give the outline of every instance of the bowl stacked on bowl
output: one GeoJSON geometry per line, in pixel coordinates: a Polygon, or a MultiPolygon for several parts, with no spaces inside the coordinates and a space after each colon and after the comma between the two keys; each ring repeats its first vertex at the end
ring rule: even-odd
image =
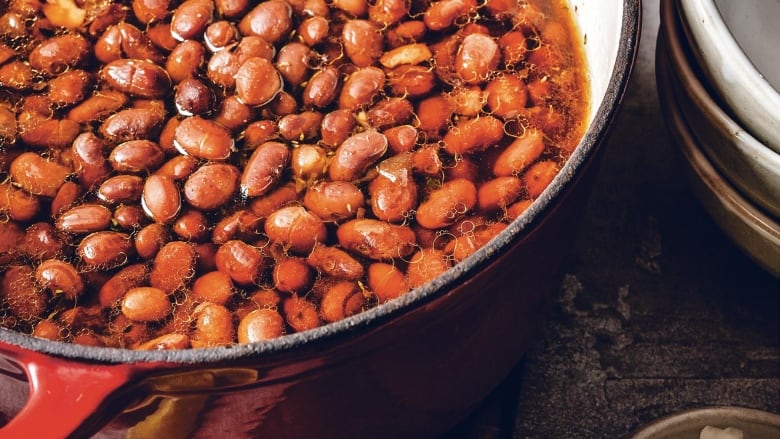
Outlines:
{"type": "Polygon", "coordinates": [[[780,134],[771,124],[780,122],[780,95],[756,68],[726,25],[718,10],[719,0],[661,0],[661,26],[657,43],[656,72],[662,109],[671,132],[686,159],[690,172],[694,192],[713,219],[742,250],[773,275],[780,276],[780,152],[780,143],[762,133],[780,134]]]}

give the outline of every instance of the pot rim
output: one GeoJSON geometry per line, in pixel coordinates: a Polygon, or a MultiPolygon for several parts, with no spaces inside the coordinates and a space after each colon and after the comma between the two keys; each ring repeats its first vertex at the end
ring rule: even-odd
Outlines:
{"type": "Polygon", "coordinates": [[[67,359],[104,363],[148,363],[203,364],[280,354],[304,347],[327,343],[363,330],[379,326],[448,293],[451,289],[470,277],[481,268],[500,257],[508,247],[533,231],[533,227],[541,222],[552,209],[556,200],[563,196],[579,175],[577,170],[585,166],[610,129],[628,84],[635,61],[641,29],[641,0],[623,0],[622,26],[615,65],[602,101],[579,144],[550,185],[530,207],[487,244],[437,278],[393,300],[339,321],[267,341],[210,348],[174,350],[144,351],[104,347],[95,347],[42,339],[5,328],[0,328],[0,341],[20,348],[67,359]]]}

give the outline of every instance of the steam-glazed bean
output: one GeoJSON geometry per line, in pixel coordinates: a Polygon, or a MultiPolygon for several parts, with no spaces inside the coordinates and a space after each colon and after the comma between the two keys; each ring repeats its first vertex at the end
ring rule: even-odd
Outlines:
{"type": "Polygon", "coordinates": [[[339,74],[337,69],[332,66],[327,66],[314,73],[307,83],[303,93],[303,105],[321,108],[327,107],[335,98],[338,92],[339,84],[339,74]]]}
{"type": "Polygon", "coordinates": [[[410,12],[410,3],[404,0],[379,0],[368,5],[368,15],[371,21],[387,26],[393,25],[403,19],[410,12]]]}
{"type": "Polygon", "coordinates": [[[129,235],[120,232],[108,231],[99,231],[88,235],[81,241],[77,247],[77,253],[81,259],[81,262],[93,269],[107,269],[126,264],[134,254],[134,249],[132,240],[129,235]]]}
{"type": "Polygon", "coordinates": [[[208,160],[223,160],[229,157],[234,148],[234,140],[228,130],[212,121],[198,116],[194,116],[183,119],[176,129],[174,135],[174,144],[177,150],[183,154],[195,156],[195,157],[208,160]]]}
{"type": "Polygon", "coordinates": [[[501,59],[501,53],[498,45],[494,39],[488,35],[477,33],[466,35],[463,40],[456,56],[455,65],[455,69],[461,79],[467,84],[480,84],[485,82],[496,68],[501,59]]]}
{"type": "Polygon", "coordinates": [[[4,232],[0,232],[0,237],[9,241],[4,241],[4,245],[14,246],[8,250],[0,251],[0,255],[7,254],[11,249],[15,254],[19,251],[27,258],[34,261],[70,256],[70,247],[66,247],[65,243],[60,235],[51,224],[43,222],[37,222],[29,226],[24,232],[23,239],[20,244],[18,240],[18,235],[14,236],[16,232],[12,230],[11,236],[7,236],[4,232]]]}
{"type": "Polygon", "coordinates": [[[368,265],[368,272],[367,283],[372,292],[377,295],[380,304],[400,296],[409,291],[409,286],[404,273],[395,265],[381,262],[376,262],[368,265]]]}
{"type": "Polygon", "coordinates": [[[147,267],[143,264],[132,264],[123,268],[118,271],[101,286],[98,293],[99,302],[101,307],[109,307],[115,305],[117,301],[125,295],[129,289],[140,286],[146,279],[148,275],[147,267]]]}
{"type": "Polygon", "coordinates": [[[430,67],[423,65],[401,65],[397,67],[386,71],[387,82],[391,89],[393,95],[397,96],[416,97],[424,96],[433,90],[436,84],[436,79],[434,71],[430,67]]]}
{"type": "Polygon", "coordinates": [[[367,130],[362,132],[355,134],[346,139],[337,149],[328,167],[328,175],[333,180],[338,180],[351,181],[362,177],[368,168],[387,152],[387,138],[381,133],[375,130],[367,130]]]}
{"type": "Polygon", "coordinates": [[[325,173],[328,159],[326,150],[318,145],[304,144],[293,149],[291,155],[291,167],[292,171],[295,176],[304,180],[311,181],[321,178],[325,173]]]}
{"type": "Polygon", "coordinates": [[[224,305],[230,301],[236,291],[232,279],[226,273],[219,271],[212,271],[203,274],[195,279],[192,285],[191,291],[194,296],[201,300],[204,300],[215,304],[224,305]]]}
{"type": "Polygon", "coordinates": [[[84,293],[84,283],[80,275],[74,266],[68,262],[56,259],[49,259],[40,263],[36,269],[35,274],[36,281],[42,288],[46,289],[55,294],[61,293],[69,300],[75,300],[84,293]]]}
{"type": "Polygon", "coordinates": [[[344,248],[374,260],[381,261],[409,256],[414,251],[416,240],[414,233],[408,226],[394,225],[378,220],[370,219],[354,219],[339,226],[337,230],[338,243],[344,248]]]}
{"type": "Polygon", "coordinates": [[[29,57],[30,66],[34,69],[49,75],[61,73],[69,69],[79,67],[86,61],[90,53],[90,44],[84,37],[77,33],[67,33],[49,38],[43,41],[30,52],[29,57]]]}
{"type": "Polygon", "coordinates": [[[156,174],[166,176],[174,180],[181,180],[186,178],[195,171],[199,164],[199,160],[195,157],[187,155],[176,155],[161,165],[155,172],[156,174]]]}
{"type": "Polygon", "coordinates": [[[83,70],[74,69],[65,72],[52,79],[48,85],[48,95],[55,106],[64,107],[74,105],[83,101],[88,95],[89,87],[93,84],[92,76],[83,70]]]}
{"type": "Polygon", "coordinates": [[[533,199],[537,198],[552,181],[559,171],[559,165],[553,161],[546,160],[544,161],[540,161],[531,166],[522,176],[528,195],[533,199]]]}
{"type": "Polygon", "coordinates": [[[357,124],[356,120],[351,110],[345,109],[339,109],[328,113],[323,116],[320,129],[320,136],[323,144],[334,147],[339,145],[347,139],[357,124]]]}
{"type": "Polygon", "coordinates": [[[143,209],[140,205],[120,205],[115,208],[112,218],[112,222],[116,228],[129,231],[133,231],[138,229],[148,222],[148,220],[143,209]]]}
{"type": "Polygon", "coordinates": [[[454,89],[445,95],[450,102],[450,106],[455,114],[471,117],[477,116],[485,106],[485,94],[479,86],[462,86],[454,89]]]}
{"type": "Polygon", "coordinates": [[[261,308],[252,311],[242,318],[237,329],[237,337],[239,343],[253,343],[276,338],[282,336],[285,332],[284,320],[277,310],[268,308],[261,308]]]}
{"type": "Polygon", "coordinates": [[[283,90],[274,97],[272,101],[268,103],[268,109],[273,114],[282,117],[296,113],[299,109],[299,105],[295,97],[291,94],[283,90]]]}
{"type": "Polygon", "coordinates": [[[506,228],[507,224],[498,222],[500,223],[493,223],[477,225],[467,232],[462,234],[449,243],[445,250],[451,255],[455,262],[459,262],[472,254],[482,247],[502,230],[506,228]]]}
{"type": "Polygon", "coordinates": [[[417,143],[419,134],[419,130],[411,125],[399,125],[387,129],[383,132],[388,140],[388,146],[393,152],[397,154],[411,151],[417,143]]]}
{"type": "Polygon", "coordinates": [[[19,135],[20,139],[27,145],[33,147],[41,147],[60,150],[69,147],[74,139],[77,137],[81,129],[78,123],[68,119],[45,118],[39,115],[30,117],[20,116],[18,119],[19,135]]]}
{"type": "Polygon", "coordinates": [[[310,73],[309,68],[310,59],[312,56],[312,50],[305,44],[296,42],[290,42],[281,48],[276,57],[275,65],[285,82],[293,86],[297,86],[303,83],[308,77],[310,73]]]}
{"type": "Polygon", "coordinates": [[[367,120],[369,125],[379,130],[383,130],[410,122],[413,116],[413,107],[410,101],[404,98],[398,97],[382,99],[367,111],[367,120]]]}
{"type": "Polygon", "coordinates": [[[278,130],[280,135],[285,139],[291,141],[301,141],[314,138],[318,134],[320,125],[322,120],[322,114],[314,111],[304,111],[304,112],[283,116],[278,122],[278,130]]]}
{"type": "Polygon", "coordinates": [[[292,7],[285,0],[268,0],[257,5],[245,15],[238,25],[239,29],[243,35],[255,35],[261,37],[271,43],[276,43],[287,38],[292,30],[293,22],[292,16],[293,12],[292,7]]]}
{"type": "Polygon", "coordinates": [[[328,237],[325,223],[302,206],[288,206],[280,209],[269,215],[265,223],[265,233],[271,241],[281,244],[292,252],[298,254],[307,254],[319,243],[325,242],[328,237]]]}
{"type": "Polygon", "coordinates": [[[294,183],[289,182],[270,191],[265,195],[252,201],[250,207],[253,214],[261,218],[265,218],[274,211],[286,205],[290,204],[298,198],[298,192],[294,183]]]}
{"type": "Polygon", "coordinates": [[[161,247],[170,240],[170,236],[166,227],[158,223],[152,223],[142,228],[135,234],[134,241],[135,250],[139,257],[145,260],[153,259],[161,247]]]}
{"type": "Polygon", "coordinates": [[[368,187],[371,203],[371,209],[375,216],[379,219],[393,223],[398,223],[409,220],[413,210],[417,208],[418,202],[418,186],[412,172],[411,158],[409,154],[401,154],[381,162],[378,167],[378,175],[370,183],[368,187]]]}
{"type": "Polygon", "coordinates": [[[67,210],[57,217],[55,224],[57,230],[68,233],[74,233],[78,234],[95,232],[108,229],[112,218],[112,212],[106,207],[100,204],[86,203],[85,204],[77,205],[67,210]]]}
{"type": "Polygon", "coordinates": [[[320,273],[336,279],[341,279],[355,281],[361,280],[365,273],[363,266],[360,262],[345,251],[333,246],[316,246],[308,256],[305,261],[320,273]]]}
{"type": "Polygon", "coordinates": [[[174,350],[187,349],[191,346],[189,337],[185,334],[173,333],[165,334],[145,342],[135,347],[136,350],[174,350]]]}
{"type": "Polygon", "coordinates": [[[358,17],[364,17],[368,10],[368,5],[366,0],[333,0],[333,6],[344,11],[353,16],[358,17]]]}
{"type": "Polygon", "coordinates": [[[342,34],[342,39],[345,53],[356,66],[361,67],[369,66],[379,59],[382,54],[382,45],[383,41],[382,34],[377,24],[367,20],[353,19],[344,23],[342,34]]]}
{"type": "Polygon", "coordinates": [[[256,197],[264,194],[276,184],[281,177],[282,172],[290,160],[290,152],[286,145],[279,142],[266,142],[258,147],[252,154],[246,164],[240,180],[240,189],[242,196],[249,197],[256,197]]]}
{"type": "Polygon", "coordinates": [[[149,275],[149,282],[152,287],[158,288],[168,294],[182,290],[187,287],[192,279],[195,275],[195,271],[197,256],[194,246],[189,243],[181,241],[172,241],[162,246],[155,257],[149,275]]]}
{"type": "Polygon", "coordinates": [[[25,152],[18,156],[11,164],[9,170],[9,174],[12,180],[20,187],[30,193],[47,197],[54,197],[71,171],[69,167],[45,158],[38,154],[31,152],[25,152]]]}
{"type": "Polygon", "coordinates": [[[194,39],[198,39],[203,33],[213,17],[214,9],[214,3],[210,0],[184,0],[174,11],[171,20],[171,33],[174,38],[180,41],[194,39]]]}
{"type": "Polygon", "coordinates": [[[206,84],[199,80],[191,77],[188,77],[179,82],[175,90],[174,101],[179,114],[186,116],[199,115],[203,115],[212,112],[216,103],[216,94],[206,84]]]}
{"type": "MultiPolygon", "coordinates": [[[[4,221],[0,223],[0,263],[7,264],[15,259],[18,255],[18,251],[25,239],[27,234],[25,230],[14,221],[4,221]]],[[[40,223],[46,225],[47,228],[51,229],[51,226],[47,223],[40,223]]],[[[21,253],[27,253],[23,248],[21,253]]]]}
{"type": "Polygon", "coordinates": [[[206,74],[209,80],[217,86],[227,90],[235,88],[235,75],[240,67],[241,63],[238,54],[229,50],[223,50],[215,53],[210,57],[207,63],[206,74]]]}
{"type": "Polygon", "coordinates": [[[539,158],[543,152],[545,147],[542,134],[539,130],[528,130],[524,136],[517,139],[510,144],[497,158],[493,166],[493,173],[497,176],[503,176],[518,175],[539,158]]]}
{"type": "Polygon", "coordinates": [[[235,333],[235,329],[231,312],[224,306],[217,304],[206,302],[197,306],[194,311],[195,323],[195,328],[190,338],[192,347],[197,348],[221,346],[234,343],[235,333]]]}
{"type": "Polygon", "coordinates": [[[147,172],[158,167],[164,162],[165,158],[164,153],[157,143],[147,140],[131,140],[117,145],[111,152],[108,159],[114,169],[119,172],[137,173],[138,172],[147,172]]]}
{"type": "Polygon", "coordinates": [[[518,75],[512,74],[504,74],[490,81],[485,87],[485,91],[487,95],[487,105],[492,114],[507,119],[521,114],[525,108],[527,101],[527,92],[525,87],[525,83],[518,75]]]}
{"type": "Polygon", "coordinates": [[[142,140],[156,137],[160,130],[163,119],[162,114],[148,109],[140,108],[128,108],[117,112],[106,118],[100,126],[100,134],[107,140],[114,142],[120,142],[134,140],[142,140]]]}
{"type": "Polygon", "coordinates": [[[14,187],[9,181],[0,183],[0,212],[13,220],[23,222],[29,221],[36,217],[40,211],[41,206],[38,197],[32,195],[20,189],[14,187]]]}
{"type": "Polygon", "coordinates": [[[170,14],[169,8],[172,0],[132,0],[132,9],[136,18],[143,23],[148,24],[162,20],[170,14]]]}
{"type": "Polygon", "coordinates": [[[333,322],[344,319],[346,317],[356,314],[362,310],[364,303],[364,298],[360,289],[356,283],[347,281],[342,281],[334,284],[327,288],[323,295],[320,305],[320,316],[326,322],[333,322]]]}
{"type": "Polygon", "coordinates": [[[377,67],[369,66],[357,70],[347,77],[341,90],[339,98],[339,108],[343,109],[354,110],[371,105],[376,97],[385,85],[385,74],[383,70],[377,67]]]}
{"type": "Polygon", "coordinates": [[[315,305],[303,297],[294,294],[293,296],[284,300],[282,304],[282,308],[285,320],[290,327],[292,327],[294,331],[299,332],[315,328],[319,326],[321,322],[315,305]]]}
{"type": "Polygon", "coordinates": [[[450,266],[450,260],[444,252],[433,248],[424,248],[417,251],[410,259],[407,270],[407,280],[410,288],[415,288],[424,284],[432,280],[445,272],[450,266]]]}
{"type": "Polygon", "coordinates": [[[271,101],[283,88],[283,81],[280,73],[269,60],[259,57],[252,57],[243,62],[235,75],[235,85],[237,96],[246,104],[252,106],[257,106],[264,105],[271,101]]]}
{"type": "Polygon", "coordinates": [[[178,214],[181,208],[181,196],[178,188],[173,180],[168,177],[160,175],[150,175],[144,182],[141,202],[145,212],[154,221],[164,224],[170,223],[178,214]]]}
{"type": "Polygon", "coordinates": [[[427,199],[422,202],[417,209],[416,218],[417,223],[428,229],[436,229],[448,226],[453,223],[461,216],[471,211],[477,203],[477,189],[471,181],[464,179],[455,179],[443,183],[440,187],[429,194],[427,199]]]}
{"type": "Polygon", "coordinates": [[[415,65],[431,59],[432,53],[426,44],[422,43],[413,43],[397,47],[387,52],[380,57],[379,61],[385,68],[394,68],[404,64],[415,65]]]}
{"type": "Polygon", "coordinates": [[[97,195],[100,200],[110,204],[116,204],[130,202],[135,202],[140,201],[144,186],[144,179],[140,176],[124,174],[120,174],[107,179],[97,188],[97,195]]]}
{"type": "Polygon", "coordinates": [[[67,118],[79,123],[85,123],[102,120],[115,112],[124,106],[129,98],[123,93],[111,90],[101,90],[82,101],[81,103],[70,109],[67,114],[67,118]]]}
{"type": "MultiPolygon", "coordinates": [[[[220,101],[216,112],[213,116],[213,120],[219,124],[235,133],[239,132],[245,128],[250,122],[256,118],[256,108],[243,103],[236,95],[226,97],[220,101]]],[[[246,144],[246,140],[243,142],[246,144]]]]}
{"type": "Polygon", "coordinates": [[[303,205],[311,212],[324,221],[332,222],[337,222],[356,217],[359,211],[365,207],[365,198],[361,190],[353,183],[349,181],[321,181],[308,189],[303,199],[303,205]]]}
{"type": "Polygon", "coordinates": [[[85,190],[78,184],[72,181],[66,181],[61,185],[56,194],[52,199],[50,205],[50,211],[52,218],[67,208],[74,205],[81,200],[85,190]]]}
{"type": "Polygon", "coordinates": [[[217,244],[223,244],[228,241],[236,239],[242,239],[247,240],[252,237],[257,236],[260,232],[261,218],[256,215],[249,210],[241,209],[228,216],[224,217],[216,223],[211,233],[211,241],[217,244]]]}
{"type": "Polygon", "coordinates": [[[239,240],[231,240],[226,242],[218,248],[216,255],[216,265],[218,270],[228,275],[237,284],[246,286],[256,284],[260,278],[262,272],[265,268],[265,257],[261,249],[239,240]]]}
{"type": "Polygon", "coordinates": [[[330,31],[330,26],[328,20],[325,16],[313,16],[307,18],[302,21],[297,30],[298,34],[307,46],[311,47],[324,41],[330,31]]]}
{"type": "Polygon", "coordinates": [[[276,262],[273,268],[272,275],[274,286],[277,290],[287,293],[305,293],[311,286],[314,281],[315,274],[311,267],[302,259],[297,257],[288,257],[276,262]]]}
{"type": "Polygon", "coordinates": [[[107,63],[122,58],[132,58],[143,59],[157,63],[163,62],[163,57],[159,51],[153,44],[146,34],[136,27],[126,22],[121,22],[107,28],[97,41],[94,48],[95,57],[102,63],[107,63]]]}
{"type": "Polygon", "coordinates": [[[161,67],[149,61],[138,59],[119,59],[106,64],[101,71],[100,75],[102,80],[118,91],[144,98],[157,98],[165,96],[170,91],[171,79],[166,71],[161,67]]]}
{"type": "Polygon", "coordinates": [[[188,177],[183,186],[183,194],[185,199],[190,205],[203,210],[213,210],[224,206],[237,194],[239,185],[240,171],[233,165],[222,163],[210,163],[200,167],[188,177]]]}
{"type": "Polygon", "coordinates": [[[21,319],[31,321],[41,315],[44,311],[48,301],[48,294],[43,290],[35,285],[35,280],[34,271],[29,265],[10,265],[4,272],[0,281],[0,298],[8,307],[13,315],[21,319]]]}
{"type": "Polygon", "coordinates": [[[221,50],[237,42],[239,37],[237,28],[230,22],[226,20],[219,20],[208,25],[204,34],[204,41],[208,48],[213,52],[221,50]]]}
{"type": "Polygon", "coordinates": [[[482,151],[489,147],[494,146],[500,142],[504,135],[504,126],[500,119],[489,115],[470,119],[464,119],[460,121],[450,130],[443,136],[444,149],[451,154],[469,154],[482,151]]]}
{"type": "Polygon", "coordinates": [[[520,178],[511,176],[503,176],[482,183],[478,190],[478,210],[490,212],[505,208],[510,204],[518,199],[523,190],[523,183],[520,178]]]}
{"type": "Polygon", "coordinates": [[[161,320],[168,316],[172,310],[172,304],[167,295],[164,291],[158,288],[150,287],[136,287],[130,289],[125,295],[122,300],[121,309],[123,314],[132,321],[147,322],[152,322],[161,320]]]}
{"type": "Polygon", "coordinates": [[[203,211],[191,208],[186,208],[178,215],[171,225],[171,229],[178,238],[185,241],[194,242],[202,242],[208,239],[210,235],[211,224],[209,219],[203,211]]]}
{"type": "Polygon", "coordinates": [[[455,24],[456,20],[460,19],[472,13],[476,12],[477,6],[476,1],[472,0],[442,0],[431,3],[423,16],[424,22],[429,29],[436,31],[445,29],[455,24]]]}
{"type": "Polygon", "coordinates": [[[217,11],[220,15],[225,17],[232,18],[238,17],[244,14],[248,10],[250,5],[249,0],[215,0],[214,2],[216,6],[217,11]]]}
{"type": "Polygon", "coordinates": [[[185,40],[178,44],[168,56],[165,65],[166,70],[174,83],[178,83],[189,77],[193,76],[205,63],[205,49],[202,44],[194,40],[185,40]]]}

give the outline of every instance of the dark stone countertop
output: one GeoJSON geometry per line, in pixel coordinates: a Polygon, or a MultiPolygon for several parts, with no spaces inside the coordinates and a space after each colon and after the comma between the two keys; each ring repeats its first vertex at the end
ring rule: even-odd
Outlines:
{"type": "Polygon", "coordinates": [[[740,251],[706,214],[688,187],[681,158],[667,132],[658,103],[654,70],[655,40],[659,23],[658,0],[643,0],[643,33],[633,77],[609,142],[589,204],[583,216],[579,238],[572,246],[557,301],[540,338],[506,381],[475,412],[445,439],[487,438],[622,438],[656,418],[684,410],[707,406],[734,405],[780,413],[780,281],[768,274],[740,251]]]}

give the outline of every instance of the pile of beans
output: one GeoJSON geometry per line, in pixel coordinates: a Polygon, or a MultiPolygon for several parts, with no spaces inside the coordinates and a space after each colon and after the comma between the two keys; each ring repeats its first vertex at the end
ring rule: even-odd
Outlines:
{"type": "Polygon", "coordinates": [[[572,36],[571,13],[560,0],[267,0],[257,3],[246,0],[10,0],[0,11],[0,325],[47,339],[132,349],[182,349],[255,342],[337,321],[399,296],[437,276],[484,245],[540,195],[575,148],[583,132],[587,107],[586,77],[579,44],[572,36]]]}

